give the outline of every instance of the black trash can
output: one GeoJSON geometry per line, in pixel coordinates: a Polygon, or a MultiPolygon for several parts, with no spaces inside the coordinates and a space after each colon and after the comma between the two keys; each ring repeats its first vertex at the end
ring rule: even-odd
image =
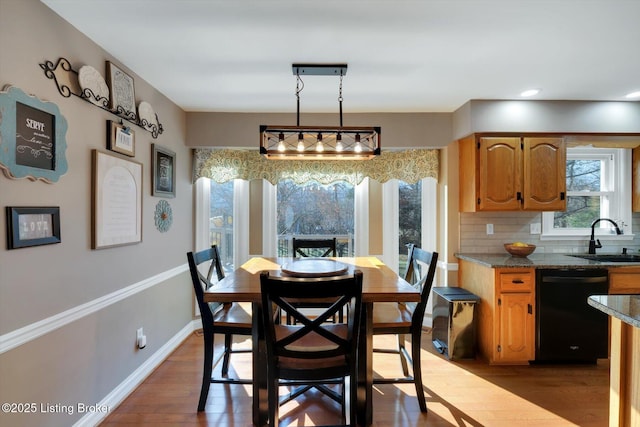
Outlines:
{"type": "Polygon", "coordinates": [[[433,326],[432,337],[434,347],[451,360],[475,358],[476,346],[476,330],[475,319],[476,303],[481,299],[474,294],[464,289],[455,287],[433,287],[433,326]]]}

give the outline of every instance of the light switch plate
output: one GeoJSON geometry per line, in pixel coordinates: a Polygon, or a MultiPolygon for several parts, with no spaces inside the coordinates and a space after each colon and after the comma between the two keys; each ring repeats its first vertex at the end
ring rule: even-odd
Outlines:
{"type": "Polygon", "coordinates": [[[541,234],[541,223],[531,223],[530,226],[530,234],[541,234]]]}
{"type": "Polygon", "coordinates": [[[494,233],[494,225],[492,224],[486,224],[486,234],[489,235],[493,235],[494,233]]]}

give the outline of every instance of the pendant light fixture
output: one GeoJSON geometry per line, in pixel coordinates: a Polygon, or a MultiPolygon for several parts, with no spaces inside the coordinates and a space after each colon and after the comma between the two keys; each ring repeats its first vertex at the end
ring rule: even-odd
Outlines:
{"type": "Polygon", "coordinates": [[[296,126],[282,126],[260,125],[260,153],[268,159],[281,160],[291,159],[304,160],[321,160],[325,159],[336,160],[363,160],[370,159],[380,154],[380,127],[343,127],[342,106],[342,82],[347,70],[347,64],[292,64],[292,71],[296,77],[297,119],[296,126]],[[306,75],[327,76],[339,76],[339,126],[300,126],[300,93],[304,87],[304,83],[301,77],[306,75]]]}

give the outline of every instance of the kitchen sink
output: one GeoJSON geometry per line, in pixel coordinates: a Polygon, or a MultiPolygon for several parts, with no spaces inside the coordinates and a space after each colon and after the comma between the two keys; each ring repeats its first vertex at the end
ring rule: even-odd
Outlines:
{"type": "Polygon", "coordinates": [[[579,255],[571,255],[571,256],[585,259],[590,260],[602,262],[628,262],[632,263],[636,262],[640,263],[640,255],[630,254],[583,254],[579,255]]]}

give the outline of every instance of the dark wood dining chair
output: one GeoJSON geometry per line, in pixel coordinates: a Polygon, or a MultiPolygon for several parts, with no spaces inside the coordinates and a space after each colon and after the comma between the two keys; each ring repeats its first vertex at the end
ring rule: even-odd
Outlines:
{"type": "Polygon", "coordinates": [[[202,383],[198,407],[198,411],[204,411],[210,383],[243,384],[252,384],[250,379],[229,378],[228,374],[230,355],[234,353],[249,353],[250,349],[233,350],[232,345],[233,335],[252,336],[252,328],[251,307],[250,303],[220,303],[204,301],[204,292],[216,287],[212,279],[215,273],[216,282],[225,277],[222,267],[217,246],[213,244],[211,248],[197,252],[188,252],[187,257],[193,285],[202,321],[204,345],[204,362],[202,383]],[[214,334],[224,334],[224,347],[223,352],[214,362],[214,334]],[[212,371],[222,359],[221,377],[212,377],[212,371]]]}
{"type": "Polygon", "coordinates": [[[421,360],[421,346],[422,324],[429,296],[434,280],[438,256],[438,252],[430,252],[412,245],[409,250],[409,257],[405,279],[421,292],[420,303],[375,303],[373,311],[373,335],[397,335],[397,349],[374,349],[374,352],[391,353],[399,355],[402,366],[404,377],[396,378],[374,378],[373,384],[414,383],[419,405],[422,412],[428,412],[422,383],[421,360]],[[411,356],[405,346],[406,335],[411,335],[411,356]],[[412,373],[409,372],[410,365],[412,373]]]}
{"type": "Polygon", "coordinates": [[[306,257],[322,257],[337,256],[336,243],[336,238],[324,239],[308,239],[292,238],[293,252],[293,258],[306,257]]]}
{"type": "MultiPolygon", "coordinates": [[[[336,238],[320,239],[308,239],[292,238],[293,252],[293,258],[320,257],[324,257],[337,256],[336,238]]],[[[321,301],[319,302],[307,301],[304,307],[298,303],[296,304],[300,308],[322,308],[327,306],[327,304],[321,301]]],[[[343,322],[343,312],[337,313],[337,322],[343,322]]],[[[287,324],[291,324],[293,320],[290,316],[287,316],[287,324]]],[[[336,315],[331,319],[334,323],[336,320],[336,315]]]]}
{"type": "Polygon", "coordinates": [[[263,316],[267,354],[268,400],[270,427],[277,427],[279,420],[279,407],[312,387],[316,388],[342,404],[343,421],[349,420],[350,425],[356,425],[357,371],[357,344],[362,301],[362,271],[356,270],[353,275],[311,278],[271,276],[266,270],[260,274],[262,298],[263,316]],[[307,316],[291,303],[289,299],[302,300],[307,299],[334,298],[335,302],[326,308],[319,315],[307,316]],[[297,320],[295,326],[278,323],[274,316],[280,309],[297,320]],[[349,307],[346,323],[331,323],[325,322],[345,307],[349,307]],[[279,396],[279,385],[294,386],[293,391],[281,400],[279,396]],[[343,392],[339,393],[332,388],[331,384],[341,384],[343,392]],[[346,407],[350,408],[347,418],[346,407]]]}

